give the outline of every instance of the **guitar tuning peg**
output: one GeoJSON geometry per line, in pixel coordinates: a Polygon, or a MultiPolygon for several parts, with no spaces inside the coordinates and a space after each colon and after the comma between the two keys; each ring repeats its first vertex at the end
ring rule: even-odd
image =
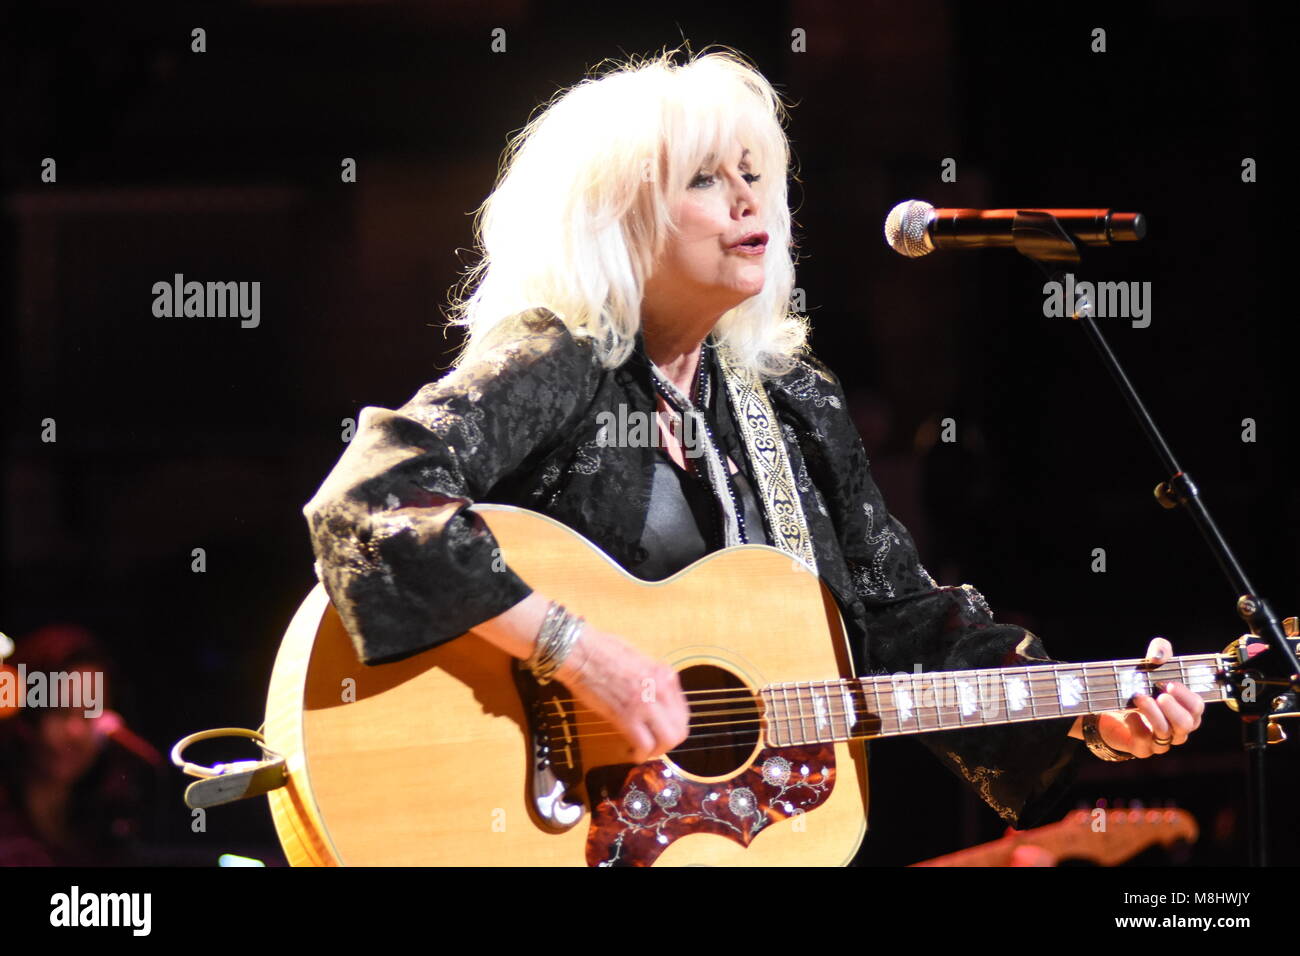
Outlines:
{"type": "Polygon", "coordinates": [[[1289,637],[1295,637],[1300,636],[1300,620],[1295,616],[1286,618],[1283,622],[1283,626],[1284,634],[1289,637]]]}
{"type": "Polygon", "coordinates": [[[1283,742],[1288,738],[1284,729],[1277,720],[1269,720],[1267,730],[1267,744],[1275,744],[1283,742]]]}

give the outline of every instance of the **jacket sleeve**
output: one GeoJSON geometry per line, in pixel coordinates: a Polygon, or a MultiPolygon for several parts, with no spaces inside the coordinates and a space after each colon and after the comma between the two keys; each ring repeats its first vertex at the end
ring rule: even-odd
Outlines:
{"type": "Polygon", "coordinates": [[[501,558],[496,541],[481,518],[467,509],[501,481],[526,468],[565,439],[587,409],[599,371],[589,340],[574,338],[559,318],[540,308],[511,317],[500,325],[483,357],[422,388],[399,409],[362,408],[355,437],[304,510],[316,559],[316,571],[365,665],[395,661],[449,640],[515,605],[533,590],[501,558]]]}
{"type": "MultiPolygon", "coordinates": [[[[909,532],[888,510],[870,472],[870,465],[838,379],[814,357],[804,359],[802,390],[821,411],[817,420],[821,441],[810,443],[809,467],[828,502],[865,624],[868,665],[875,673],[922,672],[1040,664],[1051,662],[1039,638],[1021,627],[996,622],[983,596],[972,586],[940,587],[922,565],[909,532]]],[[[1075,717],[921,734],[916,737],[1008,823],[1022,829],[1045,822],[1073,783],[1086,748],[1083,742],[1067,736],[1075,717]]]]}

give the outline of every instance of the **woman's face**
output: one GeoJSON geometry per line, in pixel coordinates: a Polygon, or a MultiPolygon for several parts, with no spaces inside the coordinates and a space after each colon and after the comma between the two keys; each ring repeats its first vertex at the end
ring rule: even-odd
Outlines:
{"type": "Polygon", "coordinates": [[[749,150],[737,145],[730,155],[699,171],[674,203],[672,211],[681,234],[670,238],[647,285],[647,293],[666,292],[672,299],[689,300],[695,307],[708,306],[717,316],[761,291],[765,280],[764,260],[767,239],[763,223],[764,211],[752,186],[763,173],[751,166],[749,150]],[[741,244],[749,237],[750,245],[741,244]]]}
{"type": "Polygon", "coordinates": [[[75,784],[93,765],[103,745],[103,739],[95,732],[95,722],[77,710],[53,710],[42,714],[38,732],[40,747],[38,770],[45,779],[69,786],[75,784]]]}

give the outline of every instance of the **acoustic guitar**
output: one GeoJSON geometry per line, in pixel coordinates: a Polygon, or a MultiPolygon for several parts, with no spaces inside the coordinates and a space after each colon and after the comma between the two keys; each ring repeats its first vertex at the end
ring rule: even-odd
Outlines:
{"type": "Polygon", "coordinates": [[[691,707],[690,736],[675,751],[640,765],[629,765],[622,738],[557,683],[539,687],[514,659],[471,632],[397,663],[363,666],[324,590],[318,584],[298,610],[280,646],[271,681],[265,725],[266,746],[286,758],[287,783],[267,794],[286,858],[294,865],[833,865],[851,862],[865,834],[868,804],[866,739],[1060,717],[1122,707],[1157,681],[1180,680],[1207,701],[1224,700],[1230,653],[1179,656],[1154,669],[1140,659],[857,678],[838,608],[829,590],[806,565],[774,547],[747,545],[716,551],[660,583],[639,581],[567,525],[510,505],[473,505],[496,538],[506,563],[530,585],[676,669],[691,707]]]}

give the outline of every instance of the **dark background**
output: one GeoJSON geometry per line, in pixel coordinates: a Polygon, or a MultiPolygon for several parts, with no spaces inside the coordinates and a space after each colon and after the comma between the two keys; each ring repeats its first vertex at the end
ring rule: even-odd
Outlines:
{"type": "MultiPolygon", "coordinates": [[[[277,641],[314,577],[302,508],[342,452],[342,421],[365,405],[398,406],[445,368],[456,339],[442,334],[440,308],[472,248],[470,213],[491,189],[504,140],[542,102],[607,57],[719,42],[738,48],[796,102],[789,133],[800,165],[792,191],[815,348],[850,387],[878,482],[942,584],[975,583],[1001,618],[1031,627],[1060,660],[1136,657],[1160,633],[1180,652],[1216,652],[1241,632],[1230,592],[1187,518],[1155,506],[1150,489],[1165,476],[1078,328],[1041,317],[1041,278],[1015,253],[994,251],[904,261],[882,244],[881,221],[896,202],[917,196],[940,206],[1106,206],[1144,211],[1151,224],[1147,242],[1088,256],[1086,277],[1153,283],[1151,327],[1104,319],[1101,324],[1259,587],[1283,614],[1297,613],[1297,493],[1283,456],[1295,433],[1294,402],[1280,384],[1290,356],[1279,316],[1261,297],[1260,187],[1240,182],[1243,157],[1260,158],[1261,34],[1271,29],[1253,4],[1162,2],[1081,8],[1015,4],[763,2],[724,8],[484,0],[409,5],[303,1],[209,5],[49,3],[4,14],[3,211],[3,555],[0,627],[15,638],[55,620],[83,623],[109,643],[127,677],[118,703],[132,725],[161,748],[202,727],[259,725],[277,641]],[[188,279],[262,281],[262,325],[243,330],[236,319],[155,319],[151,285],[180,271],[188,279]],[[955,418],[959,444],[933,443],[937,421],[955,418]],[[340,183],[341,158],[358,160],[359,182],[340,183]],[[207,29],[207,53],[190,53],[192,27],[207,29]],[[57,159],[58,184],[39,181],[45,156],[57,159]],[[957,159],[957,183],[939,181],[943,157],[957,159]],[[1107,53],[1089,52],[1095,26],[1107,29],[1107,53]],[[490,52],[492,28],[506,29],[507,53],[490,52]],[[807,53],[789,51],[793,28],[807,30],[807,53]],[[57,444],[40,441],[42,419],[57,420],[57,444]],[[207,573],[190,571],[194,547],[207,549],[207,573]],[[1095,547],[1106,548],[1107,573],[1089,570],[1095,547]],[[1245,417],[1257,421],[1258,441],[1240,440],[1245,417]]],[[[1238,724],[1218,706],[1188,744],[1159,760],[1090,765],[1068,804],[1173,801],[1197,814],[1203,839],[1179,860],[1244,863],[1238,724]]],[[[874,744],[872,827],[860,861],[902,865],[1000,835],[999,818],[911,739],[874,744]]],[[[192,834],[174,772],[156,858],[205,864],[228,849],[282,863],[264,800],[211,810],[206,834],[192,834]]],[[[1274,852],[1295,852],[1295,817],[1278,782],[1294,779],[1295,741],[1273,749],[1274,852]]],[[[228,747],[194,751],[215,760],[249,755],[228,747]]]]}

